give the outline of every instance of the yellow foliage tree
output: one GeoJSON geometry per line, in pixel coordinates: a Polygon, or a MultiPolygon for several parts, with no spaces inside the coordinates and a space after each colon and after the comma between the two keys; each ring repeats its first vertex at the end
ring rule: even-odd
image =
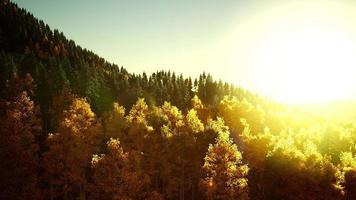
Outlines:
{"type": "Polygon", "coordinates": [[[158,193],[150,190],[150,180],[148,176],[138,169],[135,160],[135,155],[131,155],[128,153],[124,152],[120,144],[119,140],[111,138],[107,143],[107,154],[95,155],[92,159],[93,178],[92,178],[93,182],[91,186],[90,199],[115,200],[129,200],[133,199],[142,200],[158,200],[162,198],[158,193]]]}
{"type": "Polygon", "coordinates": [[[207,123],[208,120],[212,118],[212,114],[211,109],[210,109],[204,105],[203,104],[197,95],[193,95],[195,96],[191,99],[192,108],[196,111],[199,118],[203,123],[207,123]]]}
{"type": "Polygon", "coordinates": [[[50,186],[50,190],[49,192],[51,197],[60,197],[64,199],[71,199],[76,198],[85,199],[87,180],[87,171],[90,167],[90,163],[92,154],[97,151],[99,138],[103,131],[101,125],[92,111],[91,111],[90,106],[84,98],[78,98],[73,101],[68,110],[64,111],[63,117],[58,127],[57,132],[48,136],[47,143],[49,151],[44,154],[44,161],[45,175],[50,186]]]}
{"type": "Polygon", "coordinates": [[[234,199],[248,199],[248,187],[246,178],[248,171],[248,166],[242,162],[242,156],[237,147],[232,141],[229,136],[229,132],[222,119],[219,117],[217,121],[212,121],[210,125],[211,128],[218,133],[218,136],[215,144],[209,146],[203,167],[204,175],[201,181],[201,188],[208,199],[231,200],[234,199]]]}
{"type": "Polygon", "coordinates": [[[115,102],[113,105],[113,109],[110,111],[103,114],[103,125],[105,137],[103,137],[107,140],[110,138],[121,138],[125,130],[126,126],[125,112],[125,108],[117,103],[115,102]]]}
{"type": "Polygon", "coordinates": [[[264,175],[265,180],[263,183],[265,190],[266,198],[270,199],[274,199],[297,200],[301,199],[310,200],[335,200],[342,199],[342,194],[340,189],[337,185],[337,169],[330,161],[330,157],[321,155],[317,150],[315,145],[311,142],[305,142],[304,147],[301,149],[296,148],[292,137],[279,140],[274,145],[274,149],[269,154],[266,160],[265,174],[264,175]]]}
{"type": "Polygon", "coordinates": [[[241,101],[235,97],[225,96],[218,106],[218,115],[223,118],[226,123],[230,128],[232,133],[240,135],[244,129],[243,125],[240,120],[244,118],[251,127],[251,133],[257,133],[263,131],[264,127],[265,127],[264,122],[264,116],[265,114],[263,110],[260,106],[252,104],[245,99],[241,101]]]}
{"type": "Polygon", "coordinates": [[[340,156],[340,160],[341,160],[339,168],[340,168],[340,181],[345,193],[345,196],[346,200],[349,200],[356,199],[356,157],[350,152],[343,152],[340,156]]]}

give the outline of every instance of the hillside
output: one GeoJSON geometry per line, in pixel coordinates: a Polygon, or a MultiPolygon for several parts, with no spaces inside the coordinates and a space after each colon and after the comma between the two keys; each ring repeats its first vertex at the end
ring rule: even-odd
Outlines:
{"type": "Polygon", "coordinates": [[[195,79],[166,71],[160,71],[149,75],[130,73],[128,69],[108,62],[91,51],[77,45],[58,30],[53,30],[46,24],[15,4],[7,0],[0,0],[0,128],[0,199],[104,199],[161,200],[192,199],[293,200],[345,200],[356,199],[356,122],[354,116],[354,104],[337,103],[328,112],[323,105],[300,108],[277,103],[231,84],[214,80],[212,75],[203,73],[195,79]]]}
{"type": "Polygon", "coordinates": [[[130,108],[138,97],[144,97],[149,105],[159,105],[166,101],[170,101],[181,109],[189,109],[190,99],[197,93],[205,103],[215,104],[225,95],[231,95],[253,99],[258,97],[228,83],[214,81],[210,74],[202,74],[199,78],[194,79],[170,72],[161,71],[150,75],[129,73],[125,68],[109,63],[91,51],[76,45],[74,41],[67,39],[62,32],[52,29],[41,20],[36,19],[32,14],[14,4],[2,0],[0,18],[0,46],[1,78],[0,87],[2,91],[6,80],[10,79],[13,73],[23,75],[30,72],[37,85],[37,95],[35,100],[41,104],[41,114],[47,117],[52,97],[57,94],[64,87],[69,87],[75,93],[87,97],[95,112],[99,114],[110,109],[113,102],[118,101],[126,108],[130,108]]]}

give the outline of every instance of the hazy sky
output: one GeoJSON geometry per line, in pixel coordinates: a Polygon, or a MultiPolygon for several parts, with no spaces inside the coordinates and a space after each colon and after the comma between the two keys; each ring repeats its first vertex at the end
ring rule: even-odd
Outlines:
{"type": "Polygon", "coordinates": [[[140,72],[144,71],[151,72],[162,69],[175,71],[195,75],[203,71],[214,73],[220,78],[224,77],[220,74],[226,65],[224,57],[221,53],[226,51],[226,47],[222,44],[227,34],[239,25],[239,16],[252,6],[242,1],[233,0],[221,2],[216,0],[188,1],[152,0],[132,1],[106,0],[102,1],[96,0],[63,0],[59,1],[39,0],[13,0],[21,7],[25,8],[54,28],[64,32],[67,37],[74,40],[80,45],[92,50],[109,61],[122,65],[132,72],[140,72]]]}
{"type": "Polygon", "coordinates": [[[356,12],[355,3],[347,0],[255,0],[174,0],[101,0],[13,0],[49,25],[63,32],[67,37],[83,47],[91,50],[109,61],[125,67],[130,72],[140,73],[144,71],[149,73],[159,70],[169,70],[195,77],[203,71],[211,73],[217,79],[221,79],[276,98],[283,101],[314,101],[356,97],[356,89],[351,85],[356,85],[351,75],[356,73],[352,69],[356,68],[356,12]]]}

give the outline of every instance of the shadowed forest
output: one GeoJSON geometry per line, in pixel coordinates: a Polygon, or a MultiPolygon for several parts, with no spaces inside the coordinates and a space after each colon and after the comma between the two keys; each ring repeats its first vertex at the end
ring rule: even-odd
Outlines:
{"type": "Polygon", "coordinates": [[[278,103],[228,83],[214,80],[210,74],[203,73],[195,79],[170,72],[160,71],[149,75],[129,73],[125,68],[109,63],[92,52],[77,45],[57,30],[53,30],[46,24],[15,4],[5,0],[0,1],[0,165],[0,199],[74,199],[161,200],[205,199],[228,200],[232,199],[253,200],[356,200],[356,118],[328,118],[293,107],[278,103]]]}

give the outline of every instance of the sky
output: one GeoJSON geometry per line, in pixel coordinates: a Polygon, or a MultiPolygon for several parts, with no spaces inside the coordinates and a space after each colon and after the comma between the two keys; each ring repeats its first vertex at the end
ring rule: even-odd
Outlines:
{"type": "Polygon", "coordinates": [[[249,9],[249,4],[242,1],[226,1],[222,4],[215,0],[195,1],[171,1],[167,0],[141,1],[130,1],[108,0],[103,1],[93,0],[66,0],[59,1],[37,0],[14,0],[18,5],[27,9],[37,17],[43,20],[53,28],[63,31],[67,38],[73,39],[78,44],[93,51],[109,61],[125,67],[132,72],[152,72],[163,69],[170,70],[189,75],[195,75],[204,71],[219,74],[223,66],[221,54],[226,49],[221,49],[226,35],[232,29],[238,25],[239,15],[249,9]]]}
{"type": "Polygon", "coordinates": [[[160,70],[169,70],[189,76],[196,77],[204,71],[212,74],[214,78],[223,80],[282,101],[291,102],[305,102],[353,98],[356,97],[356,83],[351,75],[355,73],[356,61],[356,4],[347,0],[294,0],[191,0],[172,1],[168,0],[107,0],[103,1],[93,0],[63,0],[59,1],[39,0],[12,0],[21,7],[25,8],[51,27],[63,32],[67,37],[83,47],[91,50],[108,61],[124,67],[130,72],[140,73],[145,72],[150,73],[160,70]]]}

